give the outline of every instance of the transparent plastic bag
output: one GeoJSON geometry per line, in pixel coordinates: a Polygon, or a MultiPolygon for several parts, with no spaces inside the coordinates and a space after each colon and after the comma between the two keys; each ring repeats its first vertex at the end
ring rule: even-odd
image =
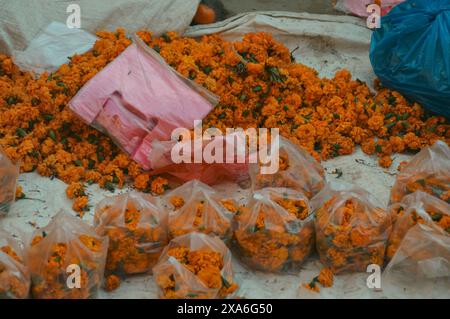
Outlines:
{"type": "Polygon", "coordinates": [[[34,72],[41,75],[44,72],[53,73],[62,65],[70,62],[68,57],[86,52],[92,48],[96,41],[96,37],[88,32],[80,28],[68,28],[66,24],[60,22],[54,21],[41,29],[42,31],[31,40],[24,51],[14,51],[13,54],[16,65],[20,67],[20,70],[34,72]]]}
{"type": "Polygon", "coordinates": [[[23,299],[28,298],[30,286],[30,277],[28,269],[26,265],[26,258],[23,243],[12,237],[12,235],[5,231],[0,229],[0,299],[23,299]]]}
{"type": "Polygon", "coordinates": [[[153,270],[155,280],[159,290],[159,294],[161,298],[174,299],[202,299],[225,298],[233,296],[238,288],[237,284],[234,277],[231,261],[231,253],[224,243],[216,236],[213,237],[202,233],[191,233],[173,239],[164,250],[162,255],[157,264],[153,270]]]}
{"type": "Polygon", "coordinates": [[[249,179],[248,171],[249,169],[248,161],[245,157],[239,162],[236,155],[232,159],[227,159],[227,154],[232,148],[237,155],[237,150],[238,140],[242,137],[234,133],[222,136],[216,136],[209,139],[203,139],[198,143],[192,138],[178,142],[176,141],[156,141],[152,144],[153,152],[149,155],[149,160],[152,166],[151,175],[168,174],[183,182],[190,181],[196,179],[206,184],[211,185],[219,184],[225,181],[239,183],[249,179]],[[204,159],[201,163],[195,163],[194,153],[198,150],[202,154],[208,146],[214,150],[214,154],[222,154],[223,156],[216,161],[211,163],[204,159]],[[189,162],[175,163],[172,157],[172,149],[179,146],[179,149],[188,152],[189,162]],[[196,145],[200,145],[202,150],[198,149],[196,145]]]}
{"type": "Polygon", "coordinates": [[[19,174],[19,166],[12,163],[6,154],[0,146],[0,216],[4,216],[9,212],[11,204],[15,201],[15,194],[17,181],[19,174]]]}
{"type": "Polygon", "coordinates": [[[164,62],[162,58],[139,38],[135,37],[134,42],[112,62],[85,85],[69,103],[71,110],[88,124],[107,134],[114,140],[116,144],[146,169],[152,168],[149,159],[152,148],[152,141],[169,141],[172,133],[176,128],[185,128],[190,129],[194,127],[194,121],[203,119],[218,102],[217,97],[202,87],[184,78],[164,62]]]}
{"type": "Polygon", "coordinates": [[[108,238],[99,236],[95,233],[94,229],[75,216],[61,210],[48,225],[34,234],[28,253],[28,259],[32,285],[30,290],[34,299],[82,299],[95,298],[102,283],[108,246],[108,238]],[[78,274],[80,280],[77,282],[78,274]]]}
{"type": "Polygon", "coordinates": [[[135,192],[131,192],[126,194],[105,198],[96,207],[94,219],[94,224],[97,234],[109,237],[109,245],[105,271],[106,276],[114,274],[122,278],[129,275],[149,272],[156,263],[163,249],[168,244],[167,233],[167,226],[168,218],[167,211],[158,205],[156,198],[150,195],[135,192]]]}
{"type": "MultiPolygon", "coordinates": [[[[367,10],[367,6],[377,2],[373,0],[337,0],[335,7],[336,10],[362,17],[366,17],[370,14],[367,10]]],[[[392,8],[400,3],[406,0],[380,0],[381,15],[386,15],[392,8]]]]}
{"type": "Polygon", "coordinates": [[[235,217],[237,224],[235,232],[235,243],[236,251],[243,262],[253,269],[272,272],[290,272],[298,270],[302,263],[310,254],[314,247],[314,224],[312,210],[308,198],[300,192],[284,188],[266,188],[254,193],[252,197],[245,206],[240,208],[235,217]]]}
{"type": "Polygon", "coordinates": [[[450,148],[444,141],[437,141],[436,143],[423,149],[417,154],[413,158],[403,170],[398,175],[394,185],[391,191],[390,203],[400,202],[404,196],[419,190],[431,194],[450,204],[450,148]]]}
{"type": "Polygon", "coordinates": [[[311,155],[288,140],[280,136],[279,151],[279,169],[277,173],[273,174],[260,174],[260,165],[256,164],[250,166],[250,174],[252,181],[253,189],[257,190],[268,187],[281,187],[294,189],[303,193],[310,199],[321,190],[325,184],[325,173],[323,168],[311,155]]]}
{"type": "Polygon", "coordinates": [[[163,196],[163,202],[165,206],[169,208],[169,239],[192,232],[197,232],[219,236],[224,241],[229,242],[232,236],[232,224],[233,216],[237,211],[237,206],[232,200],[227,197],[221,198],[221,194],[210,187],[197,180],[193,180],[177,188],[163,196]]]}
{"type": "Polygon", "coordinates": [[[311,201],[315,214],[316,247],[320,257],[321,262],[335,273],[348,272],[366,272],[368,266],[373,263],[383,267],[386,245],[392,226],[392,218],[369,193],[362,189],[352,185],[344,184],[329,184],[311,201]]]}
{"type": "Polygon", "coordinates": [[[386,254],[387,260],[390,260],[394,256],[407,232],[416,224],[425,224],[431,226],[435,225],[441,229],[450,236],[450,205],[443,201],[426,193],[419,191],[413,193],[404,197],[400,203],[393,204],[389,209],[389,211],[395,221],[388,243],[386,254]]]}
{"type": "Polygon", "coordinates": [[[383,272],[381,280],[383,293],[390,298],[404,298],[406,290],[409,298],[441,298],[448,299],[450,295],[450,236],[439,227],[432,225],[418,223],[409,230],[403,239],[397,251],[383,272]]]}

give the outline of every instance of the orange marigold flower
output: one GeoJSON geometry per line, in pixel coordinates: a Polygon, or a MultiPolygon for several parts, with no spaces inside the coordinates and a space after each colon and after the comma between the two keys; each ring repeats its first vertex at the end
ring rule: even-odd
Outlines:
{"type": "Polygon", "coordinates": [[[264,71],[264,66],[262,64],[256,63],[247,63],[247,69],[250,74],[258,75],[263,73],[264,71]]]}
{"type": "Polygon", "coordinates": [[[368,138],[370,139],[366,139],[361,145],[361,149],[362,147],[363,152],[369,155],[373,155],[375,152],[375,142],[373,138],[368,138]]]}
{"type": "Polygon", "coordinates": [[[334,280],[334,276],[332,271],[328,268],[322,268],[318,276],[318,281],[322,286],[327,287],[331,287],[333,284],[334,280]]]}
{"type": "Polygon", "coordinates": [[[84,185],[78,182],[74,182],[76,183],[71,183],[66,189],[66,195],[71,199],[73,199],[77,197],[86,196],[84,190],[84,185]]]}
{"type": "Polygon", "coordinates": [[[148,183],[150,179],[149,175],[147,174],[141,174],[135,177],[134,186],[139,190],[144,190],[148,187],[148,183]]]}
{"type": "Polygon", "coordinates": [[[404,142],[407,147],[413,150],[418,150],[422,147],[421,146],[420,138],[415,135],[414,133],[410,132],[411,133],[407,133],[404,137],[404,142]]]}
{"type": "Polygon", "coordinates": [[[79,213],[80,217],[83,217],[85,209],[87,208],[88,202],[89,201],[87,196],[82,196],[77,198],[76,198],[73,204],[72,209],[77,212],[79,213]]]}
{"type": "Polygon", "coordinates": [[[380,129],[384,124],[384,115],[380,114],[375,114],[377,115],[373,115],[368,121],[368,127],[374,131],[376,131],[380,129]]]}
{"type": "Polygon", "coordinates": [[[120,286],[121,280],[119,276],[115,275],[108,275],[110,276],[106,277],[104,287],[106,291],[110,292],[115,290],[120,286]]]}
{"type": "Polygon", "coordinates": [[[169,183],[167,179],[160,177],[156,177],[151,183],[151,191],[153,194],[160,195],[164,193],[168,188],[169,190],[169,183]]]}
{"type": "Polygon", "coordinates": [[[25,198],[25,193],[24,195],[23,190],[21,186],[19,185],[17,185],[15,193],[15,196],[16,200],[17,200],[25,198]]]}
{"type": "Polygon", "coordinates": [[[392,165],[392,158],[388,155],[384,156],[383,156],[378,159],[378,162],[381,167],[388,168],[392,165]]]}
{"type": "Polygon", "coordinates": [[[400,153],[404,151],[405,149],[405,144],[402,138],[398,136],[391,136],[389,139],[389,141],[392,147],[392,150],[397,153],[400,153]]]}

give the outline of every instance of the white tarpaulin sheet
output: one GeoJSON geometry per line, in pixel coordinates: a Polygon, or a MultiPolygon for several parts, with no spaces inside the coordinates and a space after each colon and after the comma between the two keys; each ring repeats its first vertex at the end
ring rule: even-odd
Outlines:
{"type": "MultiPolygon", "coordinates": [[[[186,30],[186,35],[195,37],[217,32],[229,40],[239,40],[244,33],[264,31],[269,32],[292,49],[300,47],[294,54],[298,62],[311,66],[318,70],[321,76],[331,77],[338,69],[345,68],[349,69],[355,78],[371,83],[374,77],[369,63],[368,54],[371,33],[359,19],[350,17],[271,12],[265,12],[240,15],[213,25],[192,27],[186,30]]],[[[235,260],[233,264],[241,287],[239,296],[247,298],[383,298],[388,295],[386,291],[376,292],[366,286],[366,281],[369,274],[338,275],[332,288],[323,288],[320,294],[310,293],[299,287],[317,275],[321,267],[316,257],[312,258],[298,275],[280,275],[257,272],[246,269],[235,260]]],[[[37,227],[45,226],[53,215],[62,207],[70,209],[71,205],[65,194],[65,184],[57,179],[52,180],[33,174],[22,174],[19,181],[28,197],[35,198],[20,201],[14,204],[9,216],[1,221],[1,225],[18,228],[29,233],[37,227]]],[[[337,158],[323,163],[327,171],[327,180],[337,179],[336,169],[340,169],[343,173],[340,179],[363,187],[369,191],[383,203],[387,205],[390,189],[394,182],[396,169],[400,161],[408,159],[407,155],[396,155],[391,170],[386,170],[377,165],[377,160],[364,154],[359,148],[354,154],[337,158]]],[[[156,286],[151,275],[130,277],[115,291],[111,293],[101,292],[100,298],[156,298],[156,286]]],[[[97,203],[104,197],[112,194],[93,185],[88,188],[91,204],[97,203]]],[[[83,219],[92,223],[93,209],[83,219]]],[[[441,293],[442,298],[450,298],[450,293],[448,290],[441,293]]],[[[404,287],[404,297],[408,298],[408,288],[404,287]]]]}
{"type": "Polygon", "coordinates": [[[79,8],[81,27],[84,31],[94,34],[100,30],[114,30],[120,27],[125,28],[129,33],[144,29],[152,30],[155,35],[170,30],[182,32],[189,26],[196,12],[200,0],[98,0],[41,0],[37,1],[23,0],[0,0],[0,53],[12,55],[13,51],[22,51],[26,49],[32,40],[46,28],[52,21],[66,24],[68,19],[72,23],[71,14],[78,12],[68,6],[76,4],[79,8]]]}

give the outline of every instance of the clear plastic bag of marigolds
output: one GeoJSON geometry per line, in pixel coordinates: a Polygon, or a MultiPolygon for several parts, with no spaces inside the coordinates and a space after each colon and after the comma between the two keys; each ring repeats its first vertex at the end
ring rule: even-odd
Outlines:
{"type": "Polygon", "coordinates": [[[232,254],[222,240],[218,237],[195,232],[174,238],[164,250],[157,264],[153,270],[154,277],[159,290],[159,297],[166,299],[200,299],[229,298],[234,296],[238,288],[232,268],[232,254]]]}
{"type": "Polygon", "coordinates": [[[417,191],[404,197],[400,203],[396,203],[390,206],[389,210],[395,222],[388,243],[386,254],[386,258],[388,261],[392,259],[401,244],[403,239],[410,229],[417,224],[424,224],[432,226],[436,226],[442,230],[446,234],[450,237],[450,204],[447,203],[427,193],[417,191]]]}
{"type": "Polygon", "coordinates": [[[237,212],[238,207],[233,200],[217,191],[209,186],[197,180],[188,182],[168,193],[163,198],[163,204],[169,208],[169,221],[168,225],[169,233],[169,239],[192,232],[197,232],[219,236],[223,240],[228,243],[231,238],[233,233],[232,228],[233,215],[237,212]]]}
{"type": "Polygon", "coordinates": [[[183,183],[196,179],[210,186],[224,183],[225,182],[239,183],[246,182],[249,178],[249,165],[245,154],[240,159],[238,154],[240,145],[245,145],[246,138],[238,132],[230,134],[216,136],[210,135],[206,134],[199,136],[192,136],[189,134],[179,136],[180,140],[176,137],[170,141],[156,141],[152,143],[153,152],[149,153],[149,159],[152,164],[152,175],[159,175],[163,174],[168,175],[183,183]],[[204,154],[205,160],[208,152],[214,152],[216,159],[212,162],[203,161],[200,163],[195,163],[195,156],[199,153],[204,154]],[[177,162],[172,154],[175,150],[176,157],[183,155],[183,162],[177,162]]]}
{"type": "Polygon", "coordinates": [[[19,175],[19,166],[12,163],[11,161],[0,146],[0,216],[5,215],[9,212],[11,204],[15,201],[15,197],[17,180],[19,175]]]}
{"type": "Polygon", "coordinates": [[[40,299],[82,299],[95,298],[102,285],[108,246],[108,237],[98,236],[95,232],[94,228],[88,225],[78,218],[61,210],[48,225],[34,234],[28,252],[28,260],[31,277],[31,293],[33,298],[40,299]]]}
{"type": "Polygon", "coordinates": [[[329,184],[311,201],[315,214],[316,248],[322,263],[336,274],[343,272],[366,272],[368,266],[372,264],[383,266],[387,241],[392,227],[392,220],[390,215],[367,191],[355,186],[344,183],[340,184],[329,184]]]}
{"type": "Polygon", "coordinates": [[[396,252],[384,271],[381,278],[381,287],[385,295],[390,298],[403,298],[406,290],[410,298],[448,298],[450,291],[450,236],[441,228],[435,224],[427,224],[417,223],[406,234],[396,252]]]}
{"type": "Polygon", "coordinates": [[[400,202],[403,197],[418,190],[428,193],[450,204],[450,147],[443,141],[437,141],[436,143],[423,149],[417,154],[413,158],[401,171],[398,175],[395,183],[391,191],[390,203],[400,202]]]}
{"type": "Polygon", "coordinates": [[[323,167],[307,152],[285,138],[280,137],[279,144],[279,167],[276,173],[270,174],[266,174],[262,173],[261,168],[262,164],[256,164],[250,165],[250,174],[252,181],[253,189],[257,190],[268,187],[281,187],[294,189],[303,193],[310,199],[323,188],[325,184],[325,173],[323,167]]]}
{"type": "Polygon", "coordinates": [[[311,207],[307,196],[302,193],[287,188],[265,188],[254,193],[246,205],[241,207],[235,217],[237,224],[235,232],[234,245],[242,261],[253,269],[271,272],[293,272],[299,270],[303,262],[310,254],[314,247],[314,220],[311,207]]]}
{"type": "Polygon", "coordinates": [[[150,195],[136,192],[128,193],[106,198],[97,205],[94,220],[94,224],[97,234],[109,237],[109,245],[105,271],[105,288],[109,291],[117,289],[121,281],[125,276],[149,272],[156,263],[163,249],[168,244],[167,229],[168,215],[166,210],[159,205],[156,198],[150,195]]]}
{"type": "Polygon", "coordinates": [[[28,297],[30,286],[30,275],[26,263],[26,257],[23,243],[18,239],[14,238],[10,233],[0,229],[0,299],[23,299],[28,297]]]}

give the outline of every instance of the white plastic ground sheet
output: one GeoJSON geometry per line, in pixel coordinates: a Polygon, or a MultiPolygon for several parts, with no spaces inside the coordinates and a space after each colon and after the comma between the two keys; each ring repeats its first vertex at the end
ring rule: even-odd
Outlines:
{"type": "MultiPolygon", "coordinates": [[[[229,40],[238,40],[246,32],[268,31],[292,49],[299,47],[294,54],[298,62],[306,64],[318,70],[321,76],[331,77],[338,69],[345,68],[350,70],[354,77],[372,83],[374,77],[368,58],[368,51],[371,33],[359,19],[350,17],[271,12],[265,12],[240,15],[213,25],[192,27],[186,31],[186,35],[196,37],[217,32],[229,40]]],[[[236,260],[232,261],[240,288],[238,295],[244,298],[384,298],[392,296],[388,291],[383,291],[381,282],[381,291],[373,291],[367,287],[366,282],[369,273],[342,275],[336,276],[334,286],[330,288],[321,288],[321,293],[312,293],[300,287],[317,275],[322,266],[316,256],[312,256],[297,275],[283,275],[263,273],[247,269],[236,260]]],[[[51,218],[62,208],[70,210],[72,204],[65,194],[66,185],[61,180],[45,178],[33,173],[20,175],[19,183],[24,187],[24,192],[30,199],[20,200],[14,204],[9,215],[0,221],[0,225],[8,229],[19,229],[28,233],[47,224],[51,218]]],[[[326,169],[328,181],[338,179],[361,186],[371,192],[383,205],[387,205],[390,191],[400,162],[409,158],[405,155],[396,155],[391,169],[387,170],[380,167],[375,157],[369,157],[358,148],[353,155],[339,157],[322,163],[326,169]],[[337,168],[343,173],[341,177],[336,173],[337,168]]],[[[100,292],[99,298],[157,298],[157,287],[151,275],[139,275],[125,280],[117,290],[111,293],[100,292]]],[[[105,196],[111,196],[110,192],[101,189],[96,185],[90,185],[88,189],[90,204],[94,206],[105,196]]],[[[435,292],[435,297],[450,298],[450,289],[435,292]]],[[[85,216],[84,220],[91,224],[93,219],[93,207],[85,216]]],[[[402,297],[408,298],[409,287],[404,287],[402,297]]],[[[240,191],[243,198],[247,191],[240,191]]],[[[120,193],[128,191],[124,189],[115,192],[120,193]]],[[[218,188],[228,188],[227,184],[218,188]]]]}

